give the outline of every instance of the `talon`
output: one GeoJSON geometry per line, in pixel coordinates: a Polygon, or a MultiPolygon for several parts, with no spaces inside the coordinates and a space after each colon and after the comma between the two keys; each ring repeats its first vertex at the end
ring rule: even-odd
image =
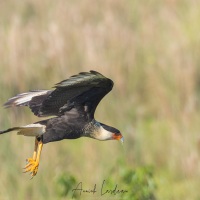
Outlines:
{"type": "Polygon", "coordinates": [[[31,179],[37,174],[38,170],[40,157],[42,149],[43,144],[40,140],[40,142],[37,141],[37,139],[36,137],[35,143],[35,147],[34,151],[33,158],[30,158],[26,159],[26,164],[24,168],[22,169],[24,169],[23,173],[30,172],[31,178],[31,179]]]}
{"type": "Polygon", "coordinates": [[[35,160],[31,158],[26,159],[27,162],[25,163],[27,163],[25,167],[22,169],[26,169],[30,166],[34,164],[35,160]]]}
{"type": "Polygon", "coordinates": [[[36,161],[31,158],[28,158],[30,159],[26,159],[28,160],[28,164],[22,169],[24,169],[24,173],[29,172],[30,172],[30,173],[32,177],[36,175],[38,170],[39,162],[36,161]]]}
{"type": "Polygon", "coordinates": [[[33,163],[29,163],[22,169],[26,169],[29,168],[32,164],[33,163]]]}

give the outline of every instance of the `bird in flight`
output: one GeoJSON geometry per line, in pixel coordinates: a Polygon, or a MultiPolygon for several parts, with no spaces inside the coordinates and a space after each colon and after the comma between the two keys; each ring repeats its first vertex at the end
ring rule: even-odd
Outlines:
{"type": "Polygon", "coordinates": [[[36,116],[41,117],[54,116],[54,117],[31,124],[28,125],[10,128],[0,132],[2,134],[12,131],[17,131],[17,135],[31,136],[35,137],[35,144],[33,157],[27,159],[27,164],[24,168],[24,172],[30,172],[32,178],[37,174],[39,165],[40,157],[43,145],[44,144],[51,142],[59,141],[65,139],[76,139],[82,137],[87,137],[103,141],[106,140],[119,140],[123,143],[123,137],[119,130],[115,128],[94,120],[94,115],[96,108],[103,97],[112,90],[113,84],[112,80],[95,71],[91,71],[89,72],[82,72],[58,83],[54,86],[55,90],[36,90],[20,94],[9,99],[4,105],[5,107],[24,106],[28,106],[36,116]]]}

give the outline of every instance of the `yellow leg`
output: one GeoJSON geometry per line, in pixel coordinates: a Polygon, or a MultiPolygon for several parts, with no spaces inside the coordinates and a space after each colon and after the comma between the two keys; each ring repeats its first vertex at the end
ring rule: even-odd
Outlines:
{"type": "Polygon", "coordinates": [[[43,144],[40,140],[38,147],[37,155],[36,159],[36,163],[37,161],[39,163],[42,149],[43,145],[43,144]]]}
{"type": "Polygon", "coordinates": [[[37,154],[38,142],[37,138],[35,138],[35,144],[34,149],[33,158],[29,158],[26,160],[28,164],[23,168],[26,169],[32,165],[32,164],[36,159],[37,154]]]}
{"type": "Polygon", "coordinates": [[[32,177],[34,177],[37,173],[39,165],[40,157],[43,145],[43,143],[41,141],[37,142],[39,141],[35,141],[35,147],[33,155],[33,158],[31,158],[27,159],[28,164],[26,165],[24,169],[26,170],[23,172],[30,172],[32,177]]]}
{"type": "Polygon", "coordinates": [[[36,160],[37,152],[38,145],[38,141],[36,137],[35,140],[35,144],[33,156],[33,160],[36,160]]]}

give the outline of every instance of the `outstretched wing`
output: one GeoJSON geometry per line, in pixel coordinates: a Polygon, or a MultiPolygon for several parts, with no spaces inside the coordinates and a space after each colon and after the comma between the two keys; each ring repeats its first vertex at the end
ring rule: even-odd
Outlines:
{"type": "Polygon", "coordinates": [[[83,72],[73,76],[55,85],[55,90],[43,101],[42,105],[38,114],[40,116],[53,115],[51,114],[58,115],[62,115],[66,112],[70,111],[72,108],[76,108],[79,112],[83,111],[90,115],[90,118],[94,116],[95,109],[103,97],[111,90],[113,86],[113,81],[105,77],[101,74],[95,71],[91,71],[89,72],[83,72]],[[52,112],[53,109],[53,114],[52,112]]]}
{"type": "MultiPolygon", "coordinates": [[[[55,90],[40,91],[36,91],[35,95],[31,93],[32,97],[28,98],[28,93],[23,93],[26,94],[26,100],[28,99],[28,101],[20,101],[20,98],[14,99],[15,97],[10,100],[5,104],[7,107],[12,106],[18,106],[22,105],[29,106],[33,113],[39,117],[44,116],[56,115],[59,116],[64,114],[74,108],[80,113],[86,113],[90,118],[94,118],[94,113],[97,106],[103,97],[111,90],[113,86],[113,81],[105,77],[101,74],[95,71],[91,71],[89,72],[82,72],[77,75],[71,76],[70,78],[60,82],[55,85],[55,90]],[[12,99],[19,101],[17,102],[23,102],[20,104],[16,104],[12,99]]],[[[18,95],[17,97],[23,97],[18,95]]]]}

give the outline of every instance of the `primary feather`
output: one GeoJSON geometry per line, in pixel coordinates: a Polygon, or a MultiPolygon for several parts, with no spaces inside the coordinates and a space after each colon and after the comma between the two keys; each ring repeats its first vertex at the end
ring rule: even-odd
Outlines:
{"type": "Polygon", "coordinates": [[[32,91],[24,93],[19,94],[16,96],[9,99],[4,105],[5,107],[20,106],[28,106],[30,101],[34,98],[32,97],[41,96],[45,94],[47,94],[48,90],[38,90],[36,91],[32,91]]]}

